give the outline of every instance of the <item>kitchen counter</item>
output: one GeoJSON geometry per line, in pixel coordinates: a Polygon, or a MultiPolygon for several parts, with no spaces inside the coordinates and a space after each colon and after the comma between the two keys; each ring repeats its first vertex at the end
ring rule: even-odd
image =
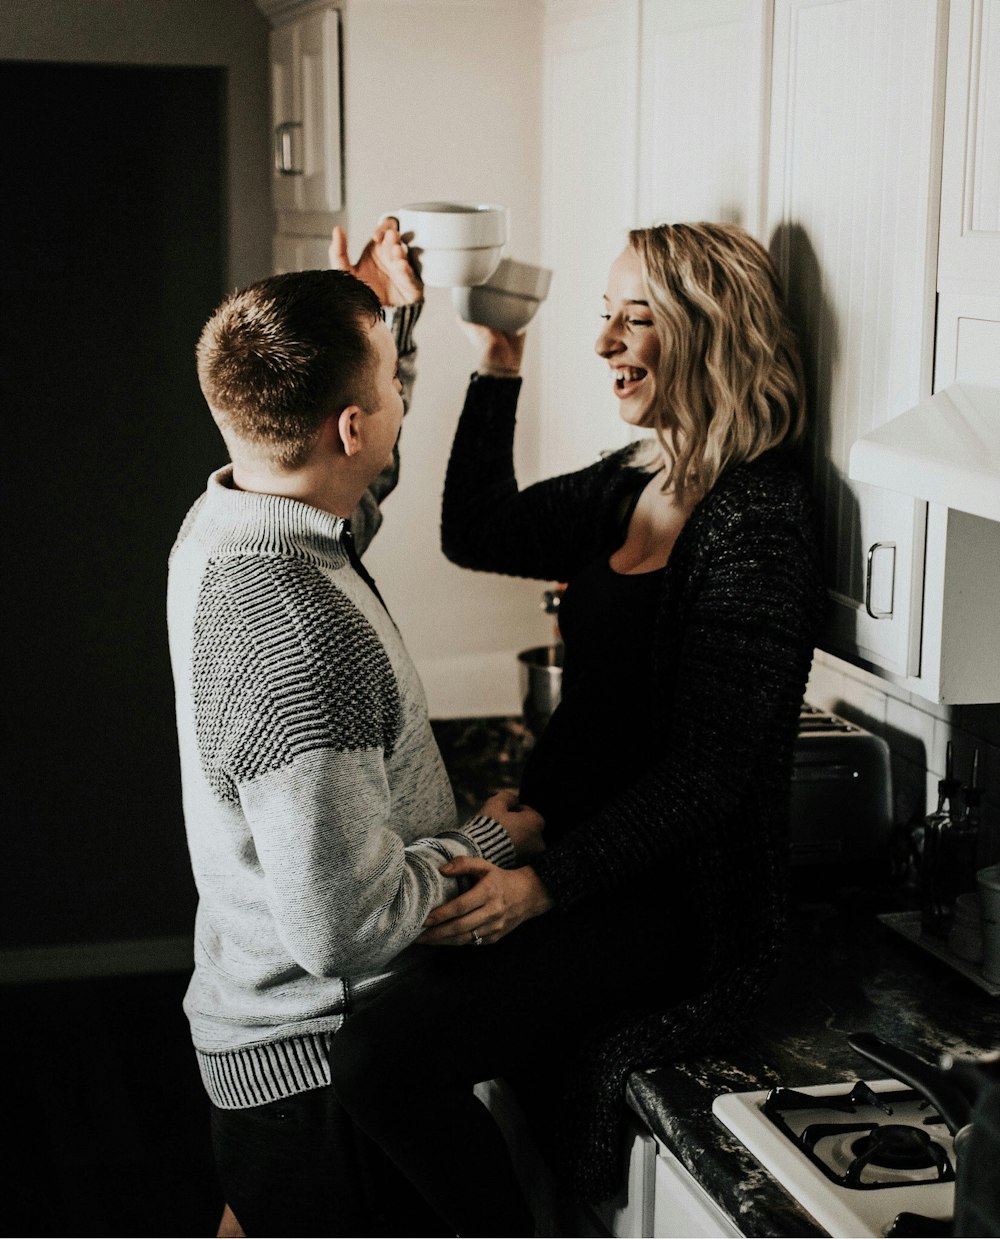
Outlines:
{"type": "Polygon", "coordinates": [[[779,1083],[791,1087],[885,1077],[885,1073],[849,1048],[847,1034],[866,1030],[933,1063],[945,1049],[958,1055],[974,1055],[1000,1046],[1000,1001],[875,920],[876,911],[886,910],[886,893],[842,890],[828,903],[801,901],[793,911],[784,967],[738,1044],[720,1054],[633,1074],[629,1084],[629,1102],[650,1129],[670,1149],[747,1236],[816,1235],[825,1234],[711,1113],[712,1100],[720,1093],[765,1089],[779,1083]]]}
{"type": "MultiPolygon", "coordinates": [[[[847,1034],[866,1030],[933,1063],[943,1051],[972,1056],[1000,1046],[1000,1001],[879,922],[876,913],[909,907],[906,890],[844,886],[824,892],[813,882],[794,891],[788,941],[783,968],[737,1044],[710,1055],[632,1074],[627,1099],[647,1127],[678,1159],[747,1236],[820,1236],[825,1234],[711,1112],[712,1101],[719,1093],[763,1090],[779,1083],[792,1088],[885,1075],[847,1045],[847,1034]]],[[[434,724],[459,801],[473,810],[497,786],[515,786],[532,740],[519,719],[476,719],[434,724]]]]}

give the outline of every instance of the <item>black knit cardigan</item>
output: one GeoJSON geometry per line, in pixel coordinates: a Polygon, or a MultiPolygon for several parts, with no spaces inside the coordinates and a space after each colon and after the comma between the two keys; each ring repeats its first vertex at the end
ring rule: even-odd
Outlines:
{"type": "MultiPolygon", "coordinates": [[[[620,1141],[626,1079],[633,1070],[697,1054],[734,1036],[773,975],[784,930],[788,795],[798,714],[825,604],[811,503],[794,464],[783,451],[774,451],[725,471],[682,528],[664,572],[657,611],[653,676],[659,758],[635,784],[583,821],[533,864],[559,910],[661,873],[665,902],[673,889],[693,890],[706,915],[706,983],[694,999],[668,1006],[671,947],[665,943],[663,998],[653,977],[639,1017],[634,996],[608,994],[609,1018],[572,1051],[559,1147],[568,1150],[566,1167],[580,1195],[595,1202],[613,1194],[621,1182],[620,1141]]],[[[441,541],[447,557],[468,568],[553,581],[569,581],[579,569],[622,544],[632,510],[650,474],[632,465],[634,447],[608,454],[590,467],[518,490],[512,459],[519,380],[472,376],[445,478],[441,541]]]]}

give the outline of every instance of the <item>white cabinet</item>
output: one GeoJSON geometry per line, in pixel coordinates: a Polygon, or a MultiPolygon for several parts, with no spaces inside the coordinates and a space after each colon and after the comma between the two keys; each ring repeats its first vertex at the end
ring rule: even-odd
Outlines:
{"type": "Polygon", "coordinates": [[[294,271],[322,269],[329,267],[329,237],[302,236],[288,233],[278,233],[273,240],[273,273],[278,274],[294,271]]]}
{"type": "MultiPolygon", "coordinates": [[[[1000,0],[952,0],[949,16],[943,152],[941,163],[934,391],[941,394],[957,383],[995,390],[982,406],[1000,410],[1000,0]]],[[[952,508],[939,499],[926,504],[927,512],[922,580],[924,595],[918,669],[902,685],[931,700],[952,704],[994,702],[1000,699],[1000,665],[995,654],[1000,640],[1000,522],[964,509],[963,497],[959,491],[952,508]]],[[[931,500],[944,491],[939,479],[955,469],[964,448],[976,443],[982,463],[996,458],[1000,423],[956,423],[945,436],[936,433],[936,485],[918,485],[919,471],[899,466],[884,486],[902,490],[908,485],[931,500]]],[[[899,428],[920,426],[914,409],[893,430],[905,453],[929,454],[927,438],[908,428],[909,441],[899,428]]],[[[920,407],[940,409],[942,417],[950,406],[941,401],[920,407]]],[[[979,493],[974,478],[969,479],[967,494],[979,493]]]]}
{"type": "Polygon", "coordinates": [[[743,1234],[704,1190],[674,1155],[657,1141],[657,1150],[654,1162],[653,1215],[651,1234],[655,1239],[736,1239],[743,1234]]]}
{"type": "Polygon", "coordinates": [[[826,643],[835,653],[906,678],[919,672],[926,505],[891,492],[848,481],[849,447],[859,435],[905,410],[932,390],[938,185],[943,111],[947,7],[941,0],[645,0],[637,7],[620,0],[616,5],[552,4],[547,22],[546,219],[550,264],[563,297],[547,349],[546,404],[552,426],[545,463],[563,469],[592,458],[598,447],[613,446],[598,372],[580,356],[579,334],[594,336],[585,312],[602,290],[597,280],[625,237],[608,235],[628,211],[628,195],[634,185],[634,223],[703,218],[737,221],[770,246],[783,273],[807,364],[813,435],[813,470],[822,512],[834,622],[826,643]],[[638,65],[637,88],[627,72],[638,65]]]}
{"type": "Polygon", "coordinates": [[[321,9],[275,28],[270,35],[271,92],[273,136],[272,202],[278,213],[336,212],[342,208],[342,181],[340,98],[340,13],[333,9],[321,9]]]}
{"type": "Polygon", "coordinates": [[[553,474],[591,463],[602,450],[626,444],[629,433],[618,418],[607,365],[594,353],[609,265],[627,243],[627,230],[635,224],[637,98],[635,89],[639,36],[639,0],[565,0],[547,5],[544,32],[543,198],[543,262],[555,272],[547,304],[540,351],[543,361],[543,417],[539,450],[541,474],[553,474]]]}
{"type": "Polygon", "coordinates": [[[731,1218],[720,1208],[673,1153],[630,1115],[625,1126],[629,1155],[625,1181],[617,1196],[595,1208],[595,1214],[604,1232],[618,1239],[738,1239],[742,1234],[731,1218]]]}
{"type": "MultiPolygon", "coordinates": [[[[920,677],[910,686],[926,697],[945,702],[995,702],[1000,700],[1000,558],[1000,522],[933,503],[928,505],[927,547],[925,565],[925,595],[942,600],[938,608],[925,607],[920,677]]],[[[956,382],[997,389],[1000,410],[1000,296],[954,293],[939,295],[935,390],[940,392],[956,382]]]]}
{"type": "Polygon", "coordinates": [[[640,223],[711,220],[738,224],[759,237],[763,221],[764,155],[766,148],[770,22],[770,5],[757,0],[644,0],[641,15],[641,46],[638,173],[640,223]]]}
{"type": "Polygon", "coordinates": [[[619,421],[605,366],[593,353],[608,267],[627,242],[627,229],[659,220],[725,218],[757,232],[761,223],[766,114],[766,77],[770,5],[758,0],[548,0],[545,25],[543,151],[544,262],[555,272],[545,325],[543,387],[545,415],[540,448],[542,474],[558,473],[592,462],[600,451],[626,444],[635,433],[619,421]]]}
{"type": "Polygon", "coordinates": [[[944,7],[936,0],[778,0],[775,4],[767,227],[803,340],[813,432],[813,474],[824,523],[826,563],[834,613],[826,648],[906,677],[919,670],[925,505],[907,496],[848,480],[848,455],[854,439],[906,410],[930,393],[933,350],[938,158],[943,100],[944,7]]]}
{"type": "Polygon", "coordinates": [[[941,231],[938,286],[940,293],[1000,296],[1000,0],[952,0],[948,52],[948,81],[941,203],[941,231]]]}

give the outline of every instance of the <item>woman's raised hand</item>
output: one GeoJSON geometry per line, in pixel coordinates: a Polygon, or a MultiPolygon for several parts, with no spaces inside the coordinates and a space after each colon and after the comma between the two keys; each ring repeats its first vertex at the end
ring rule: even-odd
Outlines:
{"type": "Polygon", "coordinates": [[[511,334],[460,319],[459,325],[481,355],[477,369],[479,374],[503,377],[515,377],[519,375],[526,337],[524,333],[511,334]]]}

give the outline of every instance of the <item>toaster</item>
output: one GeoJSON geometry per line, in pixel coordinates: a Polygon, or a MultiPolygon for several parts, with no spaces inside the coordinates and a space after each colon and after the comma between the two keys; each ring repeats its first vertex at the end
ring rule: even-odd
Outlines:
{"type": "Polygon", "coordinates": [[[892,831],[893,810],[889,749],[885,740],[834,714],[803,703],[795,746],[791,790],[790,837],[790,864],[795,868],[842,865],[854,862],[881,870],[888,861],[892,831]]]}

